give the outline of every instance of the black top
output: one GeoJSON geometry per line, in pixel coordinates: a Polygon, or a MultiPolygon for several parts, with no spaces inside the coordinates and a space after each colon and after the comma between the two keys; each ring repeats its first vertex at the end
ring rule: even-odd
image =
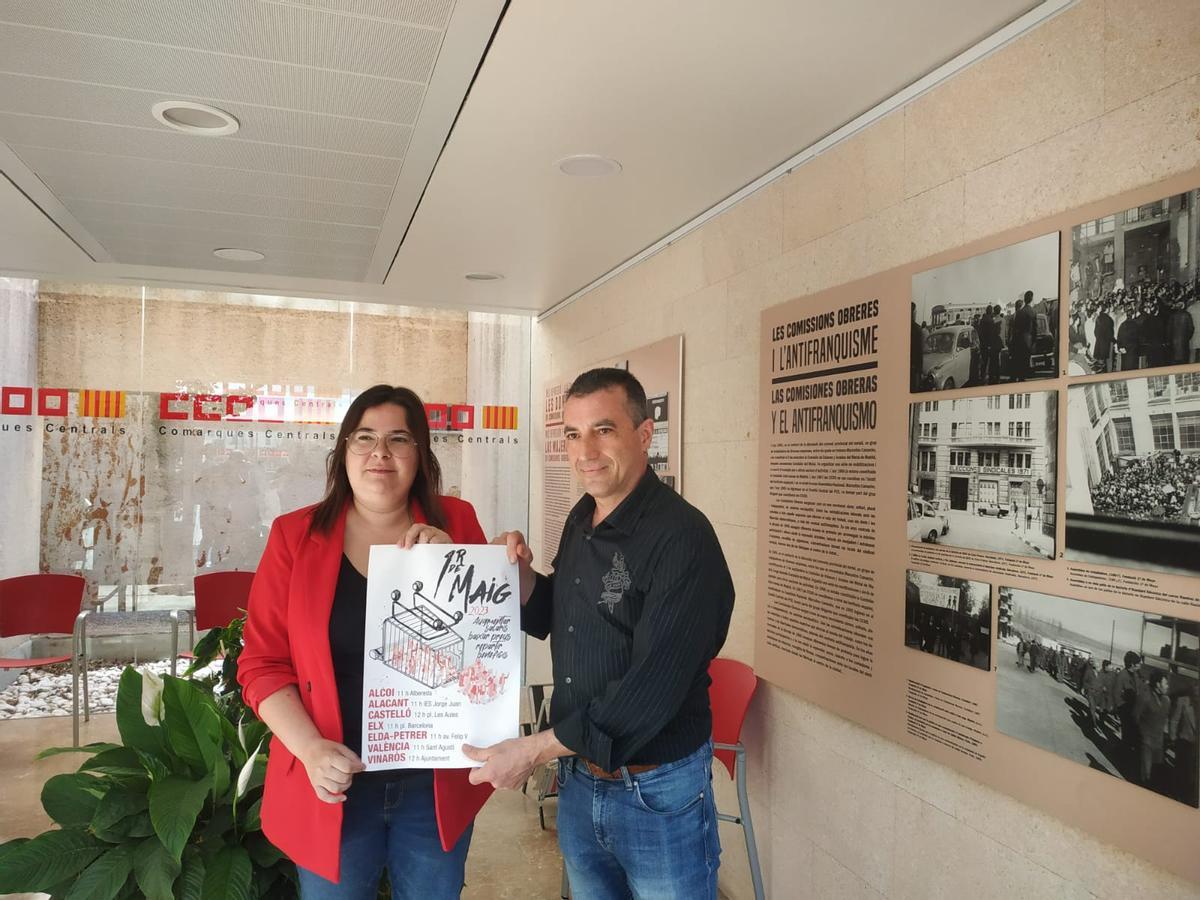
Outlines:
{"type": "Polygon", "coordinates": [[[712,734],[707,667],[725,642],[734,600],[733,584],[716,535],[706,517],[647,470],[633,491],[594,529],[591,524],[596,502],[586,493],[567,517],[552,576],[539,576],[532,596],[522,611],[522,629],[538,638],[551,634],[555,691],[551,703],[551,722],[559,742],[608,771],[627,764],[662,764],[678,760],[699,748],[712,734]]]}
{"type": "MultiPolygon", "coordinates": [[[[343,728],[342,744],[361,757],[362,715],[362,699],[364,676],[364,634],[366,622],[366,598],[367,580],[343,553],[329,623],[329,642],[343,728]]],[[[385,777],[390,780],[430,770],[384,770],[360,773],[354,777],[356,782],[365,778],[385,777]]]]}

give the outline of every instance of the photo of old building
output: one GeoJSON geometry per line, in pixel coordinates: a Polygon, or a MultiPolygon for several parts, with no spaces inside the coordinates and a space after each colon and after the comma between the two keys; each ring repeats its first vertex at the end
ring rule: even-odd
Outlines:
{"type": "Polygon", "coordinates": [[[1200,371],[1078,385],[1068,389],[1067,436],[1066,556],[1075,560],[1191,574],[1200,571],[1200,427],[1200,371]]]}
{"type": "Polygon", "coordinates": [[[1200,300],[1197,295],[1197,254],[1200,250],[1200,227],[1196,207],[1200,191],[1193,190],[1085,222],[1072,229],[1072,255],[1070,268],[1071,354],[1084,363],[1072,370],[1072,374],[1136,370],[1189,363],[1200,359],[1200,300]]]}
{"type": "Polygon", "coordinates": [[[1057,392],[1025,392],[982,397],[921,401],[910,406],[909,538],[1006,553],[1053,557],[1055,526],[1054,486],[1057,408],[1057,392]],[[933,516],[938,524],[937,528],[915,527],[913,523],[924,523],[933,516]]]}

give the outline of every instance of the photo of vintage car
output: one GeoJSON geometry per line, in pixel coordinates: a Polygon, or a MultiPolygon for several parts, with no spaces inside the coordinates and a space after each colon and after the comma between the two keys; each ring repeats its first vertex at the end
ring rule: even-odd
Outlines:
{"type": "Polygon", "coordinates": [[[969,385],[973,371],[972,358],[979,353],[979,339],[975,328],[969,324],[956,324],[936,329],[925,337],[922,361],[923,379],[922,390],[948,390],[969,385]]]}
{"type": "Polygon", "coordinates": [[[994,516],[998,518],[1003,518],[1009,516],[1009,511],[1008,507],[994,502],[981,502],[977,504],[976,511],[979,516],[994,516]]]}

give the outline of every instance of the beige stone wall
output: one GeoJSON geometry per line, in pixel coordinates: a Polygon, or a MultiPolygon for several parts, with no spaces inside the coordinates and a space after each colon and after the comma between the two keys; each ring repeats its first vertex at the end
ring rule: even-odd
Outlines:
{"type": "MultiPolygon", "coordinates": [[[[1050,22],[794,172],[537,326],[534,331],[534,387],[601,357],[678,332],[685,333],[685,494],[713,520],[733,570],[739,599],[725,654],[752,662],[755,584],[758,325],[762,309],[1200,166],[1200,4],[1193,0],[1085,0],[1050,22]]],[[[744,734],[751,751],[751,791],[768,896],[783,898],[1198,897],[1199,888],[773,687],[763,685],[744,734]]],[[[752,897],[739,830],[723,825],[723,888],[733,898],[752,897]]],[[[530,533],[540,535],[539,506],[534,503],[530,533]]],[[[718,772],[719,796],[727,807],[732,797],[718,772]]],[[[540,493],[540,471],[534,466],[532,490],[540,493]]]]}

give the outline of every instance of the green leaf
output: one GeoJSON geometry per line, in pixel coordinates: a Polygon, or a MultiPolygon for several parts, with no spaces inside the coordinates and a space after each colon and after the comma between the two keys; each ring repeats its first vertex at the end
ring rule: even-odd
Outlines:
{"type": "Polygon", "coordinates": [[[119,827],[128,819],[147,810],[149,801],[146,791],[115,784],[100,801],[91,821],[92,831],[102,839],[119,842],[123,838],[129,836],[129,826],[119,827]]]}
{"type": "Polygon", "coordinates": [[[172,886],[181,871],[181,863],[173,858],[156,836],[148,838],[139,845],[134,865],[134,872],[137,884],[144,896],[149,900],[173,900],[174,896],[172,886]]]}
{"type": "Polygon", "coordinates": [[[160,781],[153,783],[149,792],[149,811],[156,834],[173,859],[179,860],[184,846],[191,835],[199,813],[210,788],[210,782],[208,778],[195,781],[172,775],[160,781]]]}
{"type": "Polygon", "coordinates": [[[168,765],[156,756],[140,750],[136,752],[139,762],[152,781],[160,781],[172,773],[168,765]]]}
{"type": "Polygon", "coordinates": [[[0,893],[34,892],[48,889],[79,873],[104,851],[105,846],[89,834],[79,829],[65,829],[48,831],[9,850],[6,844],[0,868],[0,893]]]}
{"type": "Polygon", "coordinates": [[[199,853],[189,847],[184,855],[181,874],[179,879],[177,895],[178,900],[201,900],[206,871],[205,864],[199,853]]]}
{"type": "Polygon", "coordinates": [[[204,900],[248,900],[252,873],[252,864],[249,856],[243,847],[225,846],[209,862],[204,879],[202,896],[204,900]]]}
{"type": "Polygon", "coordinates": [[[272,866],[283,858],[283,854],[260,832],[256,832],[246,835],[243,844],[255,865],[261,868],[266,868],[272,866]]]}
{"type": "MultiPolygon", "coordinates": [[[[219,759],[222,736],[219,713],[211,702],[206,703],[204,695],[193,683],[166,675],[163,688],[164,724],[169,744],[178,756],[199,772],[213,772],[219,759]]],[[[224,783],[228,786],[228,772],[224,783]]]]}
{"type": "Polygon", "coordinates": [[[242,827],[243,832],[249,832],[261,830],[261,814],[262,798],[259,798],[250,806],[245,815],[242,827]]]}
{"type": "Polygon", "coordinates": [[[132,870],[133,864],[133,847],[121,846],[112,849],[95,860],[84,870],[67,894],[65,900],[112,900],[122,889],[132,870]]]}
{"type": "Polygon", "coordinates": [[[215,628],[210,630],[197,641],[192,651],[195,658],[184,674],[185,678],[190,676],[193,672],[208,665],[216,656],[220,652],[223,629],[215,628]]]}
{"type": "Polygon", "coordinates": [[[231,754],[233,766],[239,769],[245,764],[247,757],[245,748],[242,742],[242,738],[239,732],[239,727],[235,727],[229,720],[223,716],[220,718],[225,746],[231,754]]]}
{"type": "Polygon", "coordinates": [[[161,757],[166,747],[161,726],[147,724],[142,712],[143,675],[132,667],[127,667],[122,674],[119,682],[116,703],[116,719],[119,733],[125,746],[161,757]]]}
{"type": "Polygon", "coordinates": [[[127,747],[115,747],[101,751],[80,766],[80,771],[92,771],[114,775],[143,775],[144,771],[139,759],[137,751],[127,747]]]}
{"type": "Polygon", "coordinates": [[[41,794],[42,806],[53,821],[65,826],[85,826],[90,823],[103,793],[110,787],[99,779],[79,773],[54,775],[44,784],[41,794]]]}
{"type": "Polygon", "coordinates": [[[122,745],[103,742],[94,742],[86,745],[65,747],[54,747],[43,750],[36,755],[35,759],[39,760],[66,753],[95,753],[118,748],[122,745]]]}

